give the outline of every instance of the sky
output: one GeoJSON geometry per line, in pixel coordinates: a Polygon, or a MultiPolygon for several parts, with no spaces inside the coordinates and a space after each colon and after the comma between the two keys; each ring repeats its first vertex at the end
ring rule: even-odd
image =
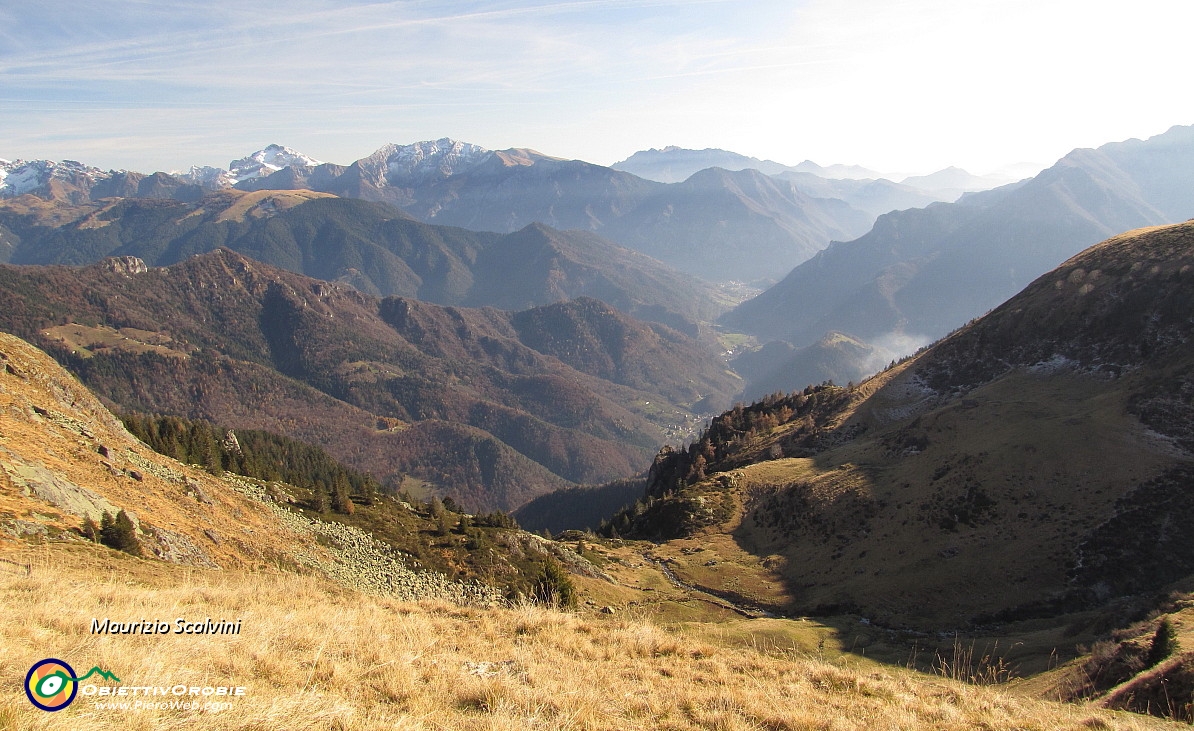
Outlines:
{"type": "Polygon", "coordinates": [[[184,170],[194,165],[223,166],[271,143],[285,144],[320,160],[348,164],[387,144],[451,137],[494,149],[529,147],[551,155],[608,165],[650,147],[720,148],[784,163],[856,164],[884,172],[925,173],[955,164],[980,175],[1020,161],[1047,165],[1074,148],[1158,134],[1175,125],[1194,124],[1194,96],[1187,91],[1189,28],[1194,26],[1194,4],[1169,0],[758,0],[587,0],[551,2],[331,2],[324,0],[87,0],[43,0],[0,4],[0,159],[75,159],[105,169],[184,170]]]}

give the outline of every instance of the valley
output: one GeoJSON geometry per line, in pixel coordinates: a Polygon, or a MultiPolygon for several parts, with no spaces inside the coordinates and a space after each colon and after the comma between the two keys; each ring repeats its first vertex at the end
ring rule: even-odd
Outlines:
{"type": "MultiPolygon", "coordinates": [[[[193,683],[206,672],[254,689],[253,709],[210,717],[212,728],[266,727],[297,712],[309,728],[807,728],[829,713],[844,727],[1151,728],[1189,720],[1194,696],[1194,557],[1181,526],[1190,520],[1194,234],[1183,189],[1188,127],[1153,138],[1076,151],[1033,179],[889,214],[852,208],[865,177],[804,181],[832,198],[801,193],[803,170],[703,169],[662,182],[518,148],[495,152],[451,140],[387,147],[351,166],[331,166],[277,145],[216,172],[140,177],[61,165],[44,190],[30,186],[0,203],[0,559],[0,593],[36,620],[2,650],[20,659],[49,644],[141,682],[164,665],[193,683]],[[246,638],[189,647],[138,637],[89,637],[84,616],[171,612],[245,615],[246,638]],[[33,600],[57,580],[62,598],[33,600]],[[753,249],[718,233],[733,228],[753,249]]],[[[88,700],[65,712],[76,728],[112,728],[114,720],[88,700]]],[[[21,698],[0,707],[0,717],[19,727],[50,728],[21,698]]],[[[931,194],[911,179],[881,184],[887,201],[931,194]]],[[[984,183],[944,170],[935,193],[984,183]]]]}

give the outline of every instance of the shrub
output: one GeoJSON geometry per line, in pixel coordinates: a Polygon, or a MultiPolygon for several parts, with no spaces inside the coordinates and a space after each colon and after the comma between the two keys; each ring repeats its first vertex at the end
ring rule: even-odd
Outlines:
{"type": "Polygon", "coordinates": [[[532,595],[537,603],[563,608],[575,607],[578,601],[577,590],[567,573],[555,559],[548,557],[533,586],[532,595]]]}
{"type": "Polygon", "coordinates": [[[79,532],[86,538],[94,542],[99,542],[100,538],[100,528],[91,517],[85,517],[79,532]]]}

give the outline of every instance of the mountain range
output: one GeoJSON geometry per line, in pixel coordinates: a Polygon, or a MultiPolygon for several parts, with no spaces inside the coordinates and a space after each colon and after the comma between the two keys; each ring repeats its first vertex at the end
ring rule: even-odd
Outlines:
{"type": "Polygon", "coordinates": [[[611,525],[622,535],[671,540],[655,556],[669,563],[681,581],[783,612],[856,613],[888,627],[944,628],[1055,617],[1137,597],[1146,603],[1194,573],[1194,553],[1179,526],[1194,517],[1194,330],[1188,304],[1194,300],[1194,222],[1143,229],[1116,236],[1069,259],[1000,306],[905,363],[896,365],[855,388],[822,386],[774,396],[717,416],[699,439],[684,449],[663,449],[646,480],[649,499],[620,515],[611,525]]]}
{"type": "MultiPolygon", "coordinates": [[[[104,407],[121,411],[149,442],[220,474],[240,433],[274,432],[261,438],[337,476],[297,491],[273,476],[239,483],[256,501],[329,513],[318,498],[335,497],[335,511],[409,543],[386,548],[399,566],[410,557],[469,580],[498,579],[525,598],[538,571],[561,591],[571,569],[595,597],[680,622],[711,615],[754,618],[725,632],[746,645],[797,649],[830,632],[807,617],[831,617],[840,640],[866,632],[863,648],[900,645],[898,662],[915,667],[918,643],[959,642],[957,632],[1023,634],[1042,646],[1101,640],[1048,694],[1074,700],[1105,692],[1123,707],[1151,712],[1172,691],[1188,711],[1194,654],[1178,654],[1153,620],[1189,610],[1194,551],[1182,527],[1194,520],[1194,221],[1175,223],[1194,214],[1194,127],[1175,127],[1160,136],[1074,151],[1032,179],[880,216],[868,234],[815,252],[799,248],[864,213],[843,198],[814,198],[799,188],[801,172],[705,167],[672,184],[520,149],[496,152],[450,140],[388,147],[347,167],[322,163],[277,145],[218,169],[176,175],[97,171],[75,162],[4,163],[0,209],[0,328],[43,349],[99,396],[100,404],[25,343],[1,334],[6,430],[0,441],[0,541],[60,542],[88,557],[74,518],[147,498],[135,527],[156,557],[183,563],[324,571],[305,559],[322,541],[283,542],[246,494],[145,454],[104,407]],[[775,286],[724,314],[724,291],[603,237],[617,235],[661,257],[728,274],[742,256],[773,272],[796,250],[811,255],[775,286]],[[598,527],[606,540],[570,532],[571,549],[518,531],[497,509],[546,529],[598,527]],[[442,224],[457,217],[506,225],[490,232],[442,224]],[[562,232],[540,220],[589,222],[562,232]],[[70,472],[103,485],[97,492],[79,487],[70,472]],[[66,511],[38,514],[33,496],[66,511]],[[208,452],[183,448],[201,436],[208,452]]],[[[816,179],[821,189],[880,200],[914,195],[903,182],[816,179]]],[[[679,656],[706,661],[709,648],[656,644],[641,654],[672,668],[679,656]]],[[[1002,661],[959,669],[937,651],[935,670],[970,678],[1003,671],[1002,661]]],[[[971,186],[964,171],[947,170],[920,185],[971,186]]],[[[345,573],[378,582],[372,553],[345,573]]],[[[857,678],[829,686],[858,689],[857,678]]]]}
{"type": "Polygon", "coordinates": [[[234,187],[245,191],[306,189],[395,205],[419,221],[508,234],[536,221],[555,228],[590,231],[709,281],[774,281],[776,271],[787,271],[835,240],[851,239],[867,231],[877,216],[892,210],[921,206],[994,184],[953,168],[900,185],[880,178],[870,170],[848,166],[822,167],[808,161],[792,167],[718,150],[699,151],[670,148],[642,152],[611,168],[548,156],[529,149],[492,150],[448,138],[405,145],[390,144],[347,166],[321,162],[292,149],[276,144],[230,163],[228,169],[194,167],[183,173],[145,175],[128,171],[104,171],[75,162],[33,161],[0,164],[0,198],[32,193],[77,204],[108,197],[174,198],[192,203],[208,192],[234,187]],[[684,176],[653,176],[652,169],[681,166],[684,176]]]}
{"type": "MultiPolygon", "coordinates": [[[[7,192],[38,191],[46,206],[25,194],[0,205],[0,260],[29,263],[93,261],[106,254],[130,254],[157,265],[219,244],[319,278],[343,281],[372,294],[414,296],[443,304],[520,309],[579,295],[596,296],[632,314],[696,333],[694,323],[710,320],[725,300],[703,286],[599,240],[593,231],[709,279],[745,278],[766,281],[807,256],[779,284],[721,318],[726,329],[788,344],[753,350],[739,367],[756,382],[743,393],[750,397],[828,380],[855,381],[989,309],[1057,262],[1103,237],[1131,227],[1180,220],[1194,212],[1181,191],[1189,190],[1190,128],[1179,127],[1152,138],[1075,151],[1035,177],[944,204],[906,185],[880,180],[827,179],[793,168],[772,177],[752,169],[705,168],[674,184],[657,183],[617,170],[517,149],[497,152],[449,139],[408,145],[388,145],[349,166],[324,164],[277,145],[230,164],[226,181],[264,197],[233,200],[234,188],[204,199],[203,175],[106,173],[75,163],[8,164],[7,192]],[[419,227],[403,218],[448,221],[471,227],[501,228],[541,219],[591,231],[562,233],[539,224],[513,232],[497,246],[495,233],[419,227]],[[129,197],[172,198],[195,207],[159,211],[187,223],[152,230],[133,224],[159,203],[134,203],[129,197]],[[318,188],[326,194],[388,201],[401,209],[378,213],[299,191],[318,188]],[[109,207],[95,219],[120,218],[120,227],[98,227],[87,216],[86,206],[109,207]],[[889,208],[864,236],[846,241],[872,217],[889,208]],[[223,210],[220,222],[188,213],[223,210]],[[267,190],[292,188],[293,199],[267,190]],[[317,251],[315,241],[336,243],[317,251]],[[248,224],[243,238],[232,229],[248,224]]],[[[643,164],[677,159],[688,163],[769,164],[723,151],[664,149],[633,156],[643,164]]],[[[920,185],[975,187],[964,171],[946,169],[920,185]]]]}
{"type": "Polygon", "coordinates": [[[769,176],[788,172],[807,173],[823,178],[844,179],[879,179],[883,174],[859,166],[843,165],[834,165],[823,167],[807,160],[794,167],[770,160],[764,160],[721,149],[711,148],[699,150],[668,146],[661,149],[653,148],[635,153],[626,159],[610,166],[614,169],[629,172],[646,179],[666,183],[682,182],[695,173],[710,168],[719,168],[732,171],[753,169],[769,176]]]}
{"type": "Polygon", "coordinates": [[[772,279],[777,265],[786,271],[836,239],[865,233],[874,217],[842,201],[809,197],[788,183],[747,171],[711,175],[688,184],[666,185],[582,161],[560,159],[526,149],[493,151],[455,140],[443,139],[406,145],[387,145],[348,166],[320,162],[278,144],[231,163],[229,169],[194,168],[186,173],[145,175],[126,171],[103,171],[74,162],[22,161],[0,165],[0,198],[31,194],[78,204],[112,196],[170,198],[191,202],[212,191],[233,187],[247,191],[304,189],[394,205],[422,222],[509,234],[533,223],[592,232],[710,281],[772,279]]]}
{"type": "Polygon", "coordinates": [[[594,296],[630,313],[695,332],[695,323],[713,319],[722,307],[713,287],[669,269],[658,262],[582,231],[561,232],[538,223],[505,235],[422,224],[390,206],[307,191],[258,191],[250,194],[232,188],[189,201],[152,198],[118,198],[75,205],[47,202],[28,196],[0,204],[0,262],[19,264],[88,264],[109,256],[136,256],[151,266],[166,266],[223,246],[267,263],[326,280],[343,282],[367,294],[414,297],[441,304],[521,309],[578,296],[594,296]]]}
{"type": "MultiPolygon", "coordinates": [[[[612,164],[612,168],[632,173],[640,177],[666,183],[682,182],[701,170],[715,167],[732,171],[755,169],[767,175],[802,183],[801,190],[816,195],[803,186],[818,187],[826,180],[836,189],[849,191],[866,184],[880,184],[906,195],[917,195],[933,200],[953,201],[963,193],[989,189],[1012,182],[1016,179],[1000,173],[978,176],[956,167],[951,166],[927,175],[907,176],[885,174],[857,165],[838,165],[822,166],[808,160],[793,166],[714,148],[695,150],[671,146],[637,152],[625,160],[612,164]]],[[[880,186],[871,189],[871,198],[875,199],[880,186]]],[[[816,197],[843,197],[838,195],[820,195],[816,197]]],[[[894,209],[886,208],[878,212],[883,213],[894,209]]],[[[853,205],[854,201],[843,198],[853,205]]]]}
{"type": "Polygon", "coordinates": [[[760,262],[772,261],[787,269],[812,255],[833,239],[862,232],[870,223],[865,214],[840,201],[813,199],[787,185],[753,172],[715,174],[673,185],[655,183],[630,174],[581,161],[555,158],[527,149],[490,151],[452,139],[404,146],[389,145],[349,166],[290,167],[240,187],[279,189],[304,188],[393,204],[421,221],[485,231],[511,232],[537,221],[556,228],[590,231],[709,281],[765,279],[772,270],[760,262]]]}
{"type": "MultiPolygon", "coordinates": [[[[855,240],[835,243],[789,273],[780,283],[723,316],[721,322],[730,329],[788,342],[797,349],[811,346],[835,332],[874,347],[878,353],[864,353],[850,375],[856,380],[872,372],[876,363],[905,355],[992,308],[1062,261],[1109,235],[1137,227],[1185,220],[1194,214],[1194,127],[1176,127],[1152,138],[1107,144],[1097,149],[1077,149],[1031,180],[965,196],[954,204],[941,203],[882,215],[868,234],[855,240]]],[[[798,371],[777,359],[770,369],[789,376],[783,384],[790,389],[825,380],[824,371],[798,371]]]]}
{"type": "Polygon", "coordinates": [[[172,414],[237,428],[265,429],[320,445],[340,460],[394,487],[412,477],[476,510],[511,509],[548,490],[634,475],[659,443],[685,435],[698,413],[723,407],[740,387],[713,346],[661,325],[641,323],[596,300],[584,298],[521,312],[445,307],[401,297],[374,298],[357,290],[282,271],[223,248],[159,269],[127,256],[84,267],[0,267],[0,328],[39,344],[121,411],[172,414]]]}

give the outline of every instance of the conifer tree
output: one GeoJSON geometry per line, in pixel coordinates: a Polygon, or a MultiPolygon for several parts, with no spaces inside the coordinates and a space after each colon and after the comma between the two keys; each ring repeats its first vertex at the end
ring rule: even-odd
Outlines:
{"type": "Polygon", "coordinates": [[[137,556],[141,555],[141,547],[136,535],[136,530],[132,521],[124,510],[119,510],[115,517],[106,511],[102,514],[100,529],[100,541],[107,546],[137,556]]]}
{"type": "Polygon", "coordinates": [[[1148,667],[1154,666],[1173,654],[1177,647],[1176,633],[1170,621],[1167,617],[1161,620],[1154,634],[1146,661],[1148,667]]]}

